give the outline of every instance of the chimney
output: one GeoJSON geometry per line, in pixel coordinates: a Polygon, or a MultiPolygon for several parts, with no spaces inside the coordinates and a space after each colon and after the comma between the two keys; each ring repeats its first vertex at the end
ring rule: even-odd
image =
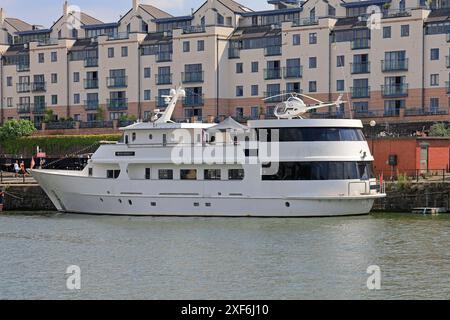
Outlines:
{"type": "Polygon", "coordinates": [[[63,7],[63,14],[64,16],[68,16],[69,14],[69,8],[68,1],[65,1],[63,7]]]}
{"type": "Polygon", "coordinates": [[[136,11],[138,10],[140,3],[140,1],[138,0],[133,0],[132,4],[133,6],[133,10],[136,11]]]}
{"type": "Polygon", "coordinates": [[[1,26],[4,22],[5,18],[5,13],[3,8],[0,8],[0,24],[1,26]]]}

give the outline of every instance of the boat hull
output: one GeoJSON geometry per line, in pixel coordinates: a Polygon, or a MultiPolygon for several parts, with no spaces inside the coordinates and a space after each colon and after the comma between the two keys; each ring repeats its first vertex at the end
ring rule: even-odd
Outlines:
{"type": "Polygon", "coordinates": [[[105,215],[158,216],[199,216],[222,217],[317,217],[355,215],[362,215],[367,214],[371,211],[374,201],[384,195],[378,194],[351,196],[322,196],[286,197],[278,196],[266,197],[244,196],[215,196],[169,195],[150,195],[116,192],[101,192],[101,188],[97,188],[97,192],[92,192],[92,185],[100,182],[94,179],[89,182],[89,178],[60,176],[56,174],[49,174],[44,171],[32,173],[58,210],[62,212],[105,215]],[[86,188],[76,188],[73,184],[82,185],[86,180],[86,188]]]}

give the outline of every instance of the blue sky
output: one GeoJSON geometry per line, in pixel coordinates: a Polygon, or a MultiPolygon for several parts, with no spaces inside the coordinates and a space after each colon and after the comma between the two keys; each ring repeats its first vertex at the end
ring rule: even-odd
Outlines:
{"type": "MultiPolygon", "coordinates": [[[[48,27],[62,15],[63,0],[0,0],[0,6],[4,8],[8,17],[15,17],[26,21],[32,24],[41,25],[48,27]]],[[[85,12],[105,22],[109,22],[116,21],[131,8],[132,0],[71,0],[69,4],[78,6],[85,12]]],[[[206,0],[141,0],[141,3],[152,4],[168,12],[173,15],[186,15],[190,13],[192,8],[198,8],[206,0]]],[[[255,10],[263,10],[272,7],[267,4],[266,0],[240,0],[238,2],[255,10]]]]}

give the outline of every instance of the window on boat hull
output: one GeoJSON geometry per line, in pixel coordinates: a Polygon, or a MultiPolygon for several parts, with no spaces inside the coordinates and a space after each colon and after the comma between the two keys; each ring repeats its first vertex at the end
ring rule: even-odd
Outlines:
{"type": "Polygon", "coordinates": [[[161,180],[173,180],[173,170],[169,169],[160,169],[158,172],[158,178],[161,180]]]}
{"type": "Polygon", "coordinates": [[[265,141],[272,141],[272,135],[274,141],[278,140],[275,138],[277,135],[280,142],[297,142],[320,141],[366,141],[361,129],[357,128],[334,128],[310,127],[312,128],[305,127],[301,128],[293,127],[292,128],[258,129],[258,139],[265,141]]]}
{"type": "Polygon", "coordinates": [[[204,180],[221,180],[221,170],[219,169],[205,169],[204,172],[204,180]]]}
{"type": "Polygon", "coordinates": [[[243,180],[244,178],[244,170],[242,169],[229,169],[228,172],[228,179],[231,180],[243,180]]]}
{"type": "Polygon", "coordinates": [[[371,162],[282,162],[278,163],[271,163],[263,166],[262,171],[262,180],[265,181],[290,180],[351,180],[357,179],[362,180],[367,180],[373,178],[374,176],[371,162]],[[277,174],[271,174],[276,170],[277,174]]]}
{"type": "Polygon", "coordinates": [[[183,180],[196,180],[197,178],[197,170],[195,169],[184,169],[180,170],[180,179],[183,180]]]}
{"type": "Polygon", "coordinates": [[[110,179],[116,179],[118,178],[120,174],[120,170],[107,170],[107,178],[110,179]]]}

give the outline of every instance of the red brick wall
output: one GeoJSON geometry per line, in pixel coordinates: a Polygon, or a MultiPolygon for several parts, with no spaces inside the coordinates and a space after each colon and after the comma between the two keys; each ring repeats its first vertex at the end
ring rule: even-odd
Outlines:
{"type": "Polygon", "coordinates": [[[368,140],[368,144],[375,159],[374,166],[375,171],[378,175],[383,172],[390,174],[392,169],[388,163],[389,155],[397,154],[397,168],[400,172],[417,168],[416,167],[416,147],[417,143],[415,138],[405,138],[403,139],[382,139],[368,140]]]}

